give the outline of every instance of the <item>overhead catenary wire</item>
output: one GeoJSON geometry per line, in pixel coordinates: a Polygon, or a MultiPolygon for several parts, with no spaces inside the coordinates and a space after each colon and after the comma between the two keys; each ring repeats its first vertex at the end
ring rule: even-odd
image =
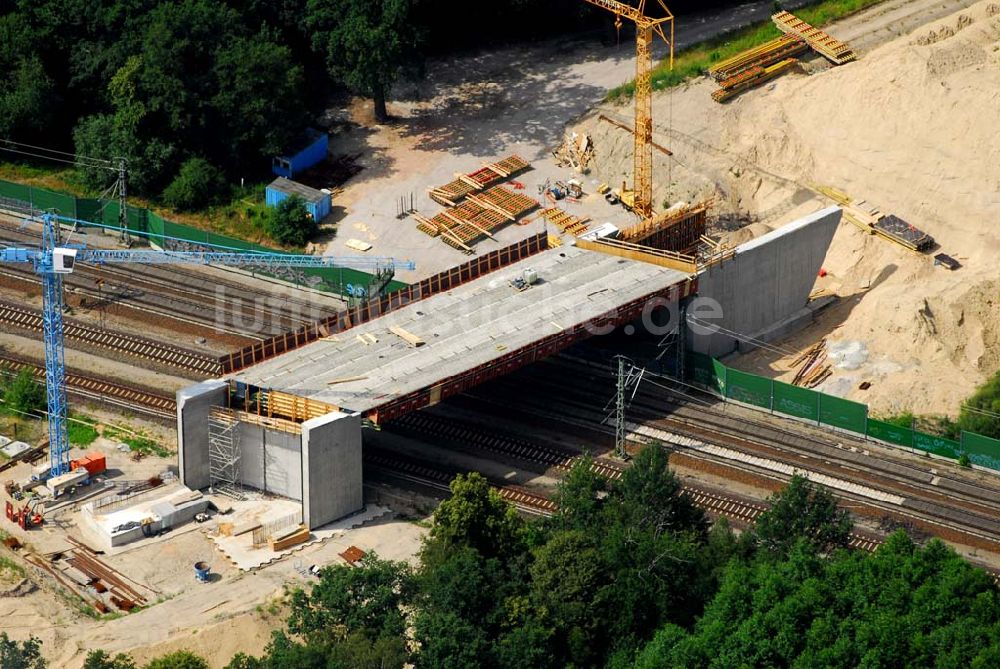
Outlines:
{"type": "Polygon", "coordinates": [[[118,168],[111,165],[81,163],[80,161],[39,154],[20,150],[0,145],[0,151],[4,151],[8,152],[42,159],[77,166],[90,167],[112,171],[118,171],[118,168]]]}
{"type": "Polygon", "coordinates": [[[749,343],[769,351],[786,356],[795,356],[803,354],[805,352],[785,348],[724,327],[720,325],[702,320],[688,313],[688,321],[730,336],[746,343],[749,343]]]}
{"type": "Polygon", "coordinates": [[[89,161],[110,164],[114,162],[108,159],[96,158],[76,153],[67,152],[29,144],[9,139],[3,139],[1,143],[8,144],[22,147],[70,157],[74,158],[78,161],[89,161]]]}

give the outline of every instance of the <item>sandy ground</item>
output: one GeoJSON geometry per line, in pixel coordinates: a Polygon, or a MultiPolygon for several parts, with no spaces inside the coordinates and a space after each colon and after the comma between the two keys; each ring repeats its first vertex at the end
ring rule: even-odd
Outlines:
{"type": "MultiPolygon", "coordinates": [[[[1000,145],[995,130],[1000,113],[1000,3],[986,2],[891,2],[830,29],[831,33],[850,42],[860,54],[859,61],[834,69],[815,59],[806,62],[801,73],[785,76],[722,107],[710,99],[713,83],[703,79],[654,99],[657,135],[675,149],[676,160],[658,165],[657,200],[694,200],[714,196],[721,231],[734,221],[755,223],[729,237],[736,244],[829,203],[808,188],[813,184],[831,185],[892,212],[934,236],[942,251],[959,259],[964,266],[954,274],[934,267],[928,255],[917,255],[842,223],[824,264],[829,275],[818,284],[843,298],[810,328],[776,345],[785,352],[760,351],[726,361],[738,367],[787,380],[790,360],[820,337],[827,337],[833,353],[842,353],[834,374],[820,389],[869,403],[877,415],[901,412],[956,414],[961,401],[1000,366],[1000,274],[995,261],[1000,241],[992,223],[1000,216],[1000,145]],[[857,388],[864,380],[873,384],[867,391],[857,388]]],[[[596,111],[577,126],[593,133],[598,152],[597,171],[609,176],[627,167],[632,151],[627,134],[596,120],[596,111]]],[[[629,120],[631,109],[613,106],[601,111],[629,120]]]]}
{"type": "MultiPolygon", "coordinates": [[[[1000,365],[995,254],[998,241],[990,226],[1000,207],[996,120],[1000,120],[996,2],[964,0],[890,0],[829,28],[832,34],[853,44],[860,61],[834,69],[819,57],[806,58],[799,73],[785,76],[722,106],[709,99],[714,85],[705,78],[654,96],[655,140],[675,150],[672,160],[654,151],[654,205],[714,198],[717,232],[728,232],[734,245],[830,204],[811,189],[814,184],[832,185],[894,213],[932,234],[964,267],[953,275],[933,267],[927,257],[916,256],[843,225],[824,264],[829,276],[820,284],[843,299],[806,331],[778,344],[787,354],[761,351],[729,362],[737,366],[786,379],[791,355],[824,335],[837,347],[863,351],[858,369],[838,369],[822,390],[868,402],[876,412],[955,413],[962,399],[1000,365]],[[862,380],[873,383],[867,391],[857,389],[862,380]]],[[[631,45],[600,47],[595,38],[556,47],[546,44],[430,63],[427,81],[400,86],[390,107],[394,122],[374,125],[369,105],[358,101],[331,113],[330,121],[344,132],[333,142],[337,153],[356,154],[363,169],[335,195],[336,235],[325,252],[345,253],[348,238],[374,243],[373,253],[416,259],[417,270],[399,273],[402,280],[414,280],[466,260],[467,256],[417,231],[411,219],[396,219],[399,198],[413,196],[418,210],[429,216],[441,209],[426,196],[426,189],[513,151],[534,162],[534,169],[518,178],[533,196],[543,181],[573,177],[549,155],[569,130],[586,131],[595,140],[595,163],[582,181],[590,193],[599,182],[616,183],[631,174],[631,134],[597,119],[600,113],[631,124],[632,106],[599,104],[607,89],[629,78],[633,67],[631,45]]],[[[627,225],[630,216],[592,195],[570,212],[627,225]]],[[[508,227],[476,248],[481,253],[539,231],[538,222],[508,227]]],[[[678,42],[707,26],[678,21],[678,42]]]]}
{"type": "MultiPolygon", "coordinates": [[[[164,541],[156,541],[105,560],[127,575],[159,591],[159,602],[141,611],[115,619],[96,621],[80,613],[66,598],[51,591],[48,586],[19,598],[0,598],[0,615],[4,630],[19,640],[33,634],[43,641],[43,650],[53,668],[79,669],[89,649],[102,648],[109,652],[130,652],[141,663],[161,654],[186,648],[206,658],[214,669],[225,666],[236,652],[261,653],[270,638],[270,632],[283,624],[282,601],[287,589],[305,584],[304,578],[296,570],[296,564],[325,564],[343,561],[336,555],[352,544],[390,559],[413,560],[425,530],[412,522],[386,517],[319,545],[311,546],[263,570],[246,574],[226,565],[203,532],[196,526],[164,541]],[[191,564],[212,554],[213,571],[221,574],[222,579],[206,584],[195,583],[191,564]]],[[[44,585],[48,579],[35,579],[44,585]]]]}

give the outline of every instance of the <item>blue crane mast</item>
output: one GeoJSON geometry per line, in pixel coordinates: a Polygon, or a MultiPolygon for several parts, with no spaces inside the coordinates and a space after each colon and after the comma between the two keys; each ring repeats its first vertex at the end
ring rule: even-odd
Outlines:
{"type": "MultiPolygon", "coordinates": [[[[69,471],[69,445],[67,429],[67,405],[65,383],[63,311],[63,275],[72,273],[77,262],[101,265],[106,263],[219,265],[233,267],[251,267],[264,270],[291,267],[346,267],[379,271],[397,268],[414,269],[414,263],[382,257],[341,257],[302,255],[252,251],[214,250],[176,251],[148,249],[89,249],[80,244],[62,243],[61,238],[61,222],[80,226],[104,228],[118,232],[116,228],[49,213],[40,217],[43,228],[41,248],[12,247],[0,249],[0,263],[30,263],[43,282],[43,328],[46,369],[46,385],[50,462],[50,476],[58,476],[69,471]]],[[[201,247],[224,248],[180,239],[176,241],[201,247]]]]}

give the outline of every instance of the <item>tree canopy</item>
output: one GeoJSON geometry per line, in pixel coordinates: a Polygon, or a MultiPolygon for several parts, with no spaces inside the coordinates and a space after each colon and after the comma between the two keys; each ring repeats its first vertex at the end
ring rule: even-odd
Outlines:
{"type": "MultiPolygon", "coordinates": [[[[367,554],[356,567],[338,563],[322,569],[318,581],[290,593],[288,617],[260,657],[236,655],[226,669],[568,669],[899,668],[991,669],[1000,665],[1000,592],[989,574],[974,567],[937,539],[921,547],[900,530],[872,554],[844,548],[850,525],[830,495],[799,476],[771,499],[771,509],[738,537],[724,521],[709,525],[683,492],[658,444],[646,447],[616,482],[594,475],[591,459],[580,458],[558,489],[559,509],[551,519],[522,518],[478,473],[455,478],[449,499],[439,505],[415,566],[367,554]]],[[[181,651],[152,661],[143,669],[201,669],[201,659],[181,651]]],[[[10,667],[43,669],[44,663],[30,663],[38,643],[13,644],[0,634],[0,652],[29,661],[10,667]]],[[[92,653],[84,669],[135,669],[128,657],[92,653]]]]}

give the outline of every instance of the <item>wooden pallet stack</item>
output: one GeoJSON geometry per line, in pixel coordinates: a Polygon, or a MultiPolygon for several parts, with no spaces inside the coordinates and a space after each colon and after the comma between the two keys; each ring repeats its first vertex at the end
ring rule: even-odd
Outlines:
{"type": "Polygon", "coordinates": [[[455,206],[471,193],[478,192],[509,178],[529,168],[530,163],[515,153],[497,162],[485,165],[480,169],[468,174],[457,175],[454,180],[442,186],[434,188],[429,191],[430,197],[444,206],[455,206]]]}
{"type": "Polygon", "coordinates": [[[794,35],[806,41],[809,46],[836,65],[840,65],[855,60],[856,56],[850,46],[834,38],[825,32],[814,27],[787,11],[781,11],[771,16],[776,27],[784,33],[794,35]]]}
{"type": "Polygon", "coordinates": [[[541,214],[545,221],[554,225],[562,232],[578,236],[587,231],[589,218],[582,218],[571,215],[556,207],[550,207],[543,210],[541,214]]]}

